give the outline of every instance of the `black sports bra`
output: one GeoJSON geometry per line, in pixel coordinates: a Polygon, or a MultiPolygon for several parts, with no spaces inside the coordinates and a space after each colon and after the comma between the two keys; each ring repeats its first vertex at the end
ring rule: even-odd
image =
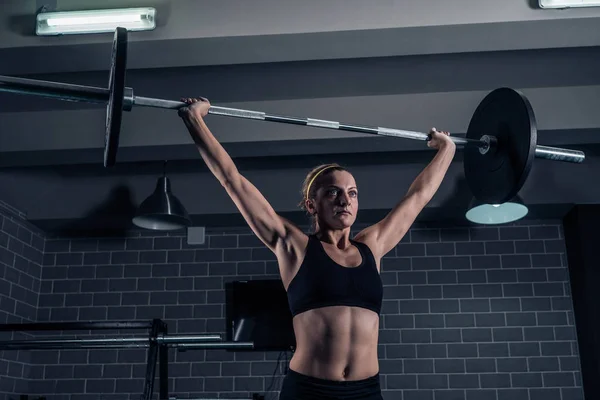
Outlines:
{"type": "Polygon", "coordinates": [[[290,283],[287,290],[289,306],[293,316],[312,309],[330,306],[351,306],[364,308],[380,314],[383,295],[383,287],[380,275],[377,269],[375,258],[367,245],[351,240],[351,243],[357,247],[362,257],[362,263],[356,267],[345,267],[338,264],[329,257],[319,239],[314,235],[309,235],[309,239],[304,260],[295,276],[290,283]]]}

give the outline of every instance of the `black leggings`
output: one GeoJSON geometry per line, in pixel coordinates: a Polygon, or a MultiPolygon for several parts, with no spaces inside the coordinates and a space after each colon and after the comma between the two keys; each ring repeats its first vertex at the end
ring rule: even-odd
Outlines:
{"type": "Polygon", "coordinates": [[[383,400],[381,392],[379,375],[356,381],[331,381],[304,375],[289,369],[284,379],[280,393],[279,400],[376,400],[383,400]]]}

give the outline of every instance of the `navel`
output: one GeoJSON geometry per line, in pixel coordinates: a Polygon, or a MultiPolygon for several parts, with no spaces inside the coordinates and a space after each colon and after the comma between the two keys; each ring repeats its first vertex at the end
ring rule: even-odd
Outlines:
{"type": "Polygon", "coordinates": [[[349,367],[345,367],[343,371],[342,372],[342,377],[345,378],[348,376],[349,372],[349,367]]]}

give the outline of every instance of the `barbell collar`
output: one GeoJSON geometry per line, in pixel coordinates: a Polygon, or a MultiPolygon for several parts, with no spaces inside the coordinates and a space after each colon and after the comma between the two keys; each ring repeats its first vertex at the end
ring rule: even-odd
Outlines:
{"type": "Polygon", "coordinates": [[[135,101],[135,97],[133,89],[129,87],[125,87],[124,89],[124,93],[123,110],[128,112],[132,110],[135,101]]]}
{"type": "Polygon", "coordinates": [[[497,139],[495,136],[487,135],[483,135],[480,139],[484,146],[480,146],[479,149],[480,154],[484,155],[491,151],[495,151],[497,148],[497,139]]]}

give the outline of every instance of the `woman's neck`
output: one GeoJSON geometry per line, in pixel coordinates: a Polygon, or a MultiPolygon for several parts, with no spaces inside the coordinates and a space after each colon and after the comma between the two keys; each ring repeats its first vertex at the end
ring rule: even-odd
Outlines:
{"type": "Polygon", "coordinates": [[[328,243],[333,245],[340,249],[344,249],[351,245],[350,232],[350,228],[342,230],[333,230],[317,229],[314,234],[320,241],[328,243]]]}

